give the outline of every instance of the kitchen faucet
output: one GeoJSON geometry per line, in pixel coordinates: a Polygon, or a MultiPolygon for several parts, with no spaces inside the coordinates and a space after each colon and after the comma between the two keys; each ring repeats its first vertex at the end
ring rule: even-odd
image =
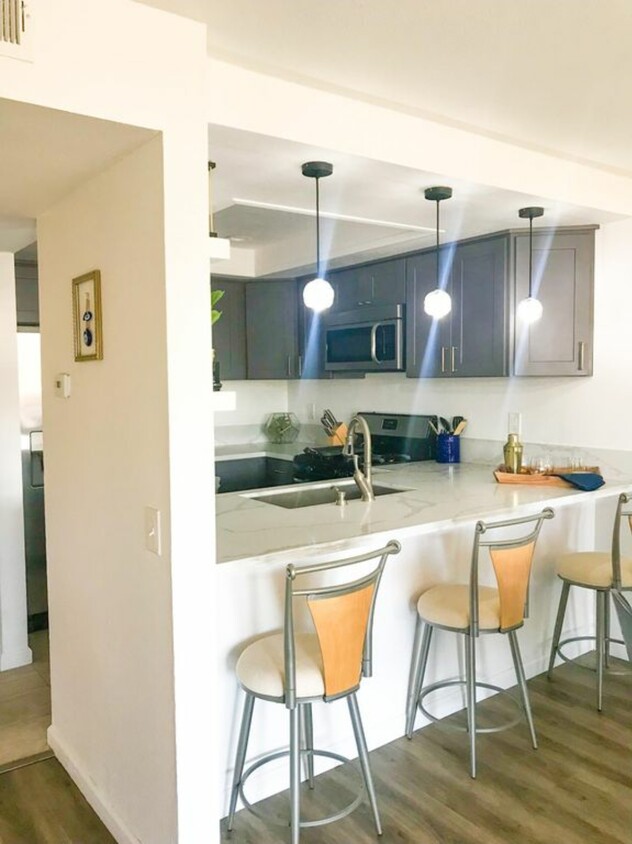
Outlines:
{"type": "Polygon", "coordinates": [[[375,497],[372,484],[372,447],[370,431],[366,419],[360,415],[355,415],[349,423],[347,436],[343,450],[343,454],[353,457],[354,471],[353,478],[360,492],[362,501],[373,501],[375,497]],[[358,463],[358,456],[354,450],[354,435],[357,427],[364,438],[364,473],[360,469],[358,463]]]}

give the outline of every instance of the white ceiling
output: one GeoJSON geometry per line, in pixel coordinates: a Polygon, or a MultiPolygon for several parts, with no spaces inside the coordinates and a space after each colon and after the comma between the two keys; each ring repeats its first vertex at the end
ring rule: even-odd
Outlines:
{"type": "Polygon", "coordinates": [[[16,251],[35,240],[35,218],[83,181],[99,172],[110,163],[145,142],[153,134],[147,130],[12,101],[0,98],[0,239],[0,251],[16,251]]]}
{"type": "MultiPolygon", "coordinates": [[[[148,4],[207,22],[209,52],[226,60],[319,87],[339,91],[534,148],[549,150],[562,157],[579,158],[604,168],[632,174],[632,110],[627,107],[632,79],[632,4],[627,0],[432,0],[265,0],[140,0],[148,4]]],[[[300,175],[301,162],[323,158],[334,163],[334,175],[321,182],[321,210],[371,220],[366,222],[323,221],[323,243],[334,267],[355,259],[378,257],[434,243],[435,207],[423,199],[423,187],[446,182],[446,178],[263,136],[210,126],[208,155],[218,163],[214,176],[215,228],[239,249],[256,250],[259,275],[312,270],[314,246],[314,183],[300,175]],[[305,213],[253,207],[237,200],[301,208],[305,213]],[[410,227],[428,227],[427,235],[410,227]]],[[[16,249],[33,239],[33,218],[84,179],[149,137],[144,130],[0,100],[0,249],[16,249]]],[[[520,194],[449,180],[455,198],[442,205],[442,240],[525,225],[516,215],[520,206],[540,204],[546,207],[542,225],[605,223],[615,218],[596,209],[571,207],[520,194]]]]}
{"type": "MultiPolygon", "coordinates": [[[[326,159],[335,165],[333,175],[320,181],[323,253],[330,266],[342,266],[353,260],[376,258],[433,245],[436,237],[436,204],[424,199],[423,188],[444,183],[445,178],[430,173],[219,126],[209,126],[209,155],[217,165],[213,173],[212,203],[215,209],[214,228],[220,236],[231,238],[235,247],[258,250],[258,275],[299,274],[313,270],[315,246],[315,181],[301,175],[302,162],[326,159]],[[353,216],[354,222],[326,219],[329,213],[353,216]],[[301,209],[301,213],[284,212],[273,206],[301,209]],[[250,203],[269,204],[271,208],[252,207],[250,203]]],[[[441,204],[441,241],[458,239],[526,225],[517,215],[521,206],[542,205],[546,214],[535,224],[541,226],[580,225],[611,222],[617,217],[598,209],[554,203],[541,197],[492,188],[452,179],[453,197],[441,204]]],[[[216,265],[217,272],[230,272],[230,264],[216,265]]]]}
{"type": "Polygon", "coordinates": [[[632,83],[632,4],[627,0],[460,0],[286,0],[140,0],[148,4],[208,23],[208,53],[232,62],[305,83],[349,93],[517,143],[632,174],[632,110],[629,106],[632,83]]]}
{"type": "MultiPolygon", "coordinates": [[[[435,0],[265,0],[139,0],[144,3],[207,23],[208,54],[226,61],[322,89],[339,92],[489,136],[632,176],[632,109],[627,108],[632,88],[632,3],[627,0],[435,0]]],[[[210,126],[208,150],[218,165],[215,175],[216,230],[235,239],[235,245],[258,250],[262,274],[274,274],[290,268],[312,270],[305,256],[314,220],[285,213],[242,207],[235,198],[307,208],[313,205],[314,185],[299,174],[302,161],[322,158],[334,162],[334,175],[321,183],[322,209],[397,223],[434,226],[435,206],[423,200],[422,188],[445,181],[445,177],[350,158],[322,150],[210,126]]],[[[537,197],[508,193],[449,180],[455,197],[441,207],[444,238],[463,237],[525,224],[516,217],[520,206],[543,205],[546,213],[540,224],[606,223],[614,217],[591,209],[554,205],[537,197]]],[[[329,237],[332,265],[343,264],[352,256],[369,258],[426,245],[435,239],[406,231],[336,223],[329,237]]]]}

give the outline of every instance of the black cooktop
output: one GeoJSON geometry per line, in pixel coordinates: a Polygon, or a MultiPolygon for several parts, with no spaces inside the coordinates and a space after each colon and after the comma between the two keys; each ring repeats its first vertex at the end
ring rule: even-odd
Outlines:
{"type": "MultiPolygon", "coordinates": [[[[436,422],[436,417],[428,416],[397,414],[369,413],[362,412],[371,432],[372,446],[372,462],[374,466],[434,459],[436,452],[436,437],[428,421],[436,422]]],[[[320,448],[308,448],[293,458],[295,479],[299,481],[324,480],[353,476],[353,459],[343,454],[342,446],[328,446],[320,448]]],[[[363,438],[358,436],[355,448],[362,467],[363,438]]]]}

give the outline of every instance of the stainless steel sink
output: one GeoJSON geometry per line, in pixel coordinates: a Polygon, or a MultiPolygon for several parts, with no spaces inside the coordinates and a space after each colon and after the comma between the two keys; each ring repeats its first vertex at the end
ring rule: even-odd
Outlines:
{"type": "MultiPolygon", "coordinates": [[[[334,504],[337,499],[336,489],[344,490],[346,501],[360,500],[360,492],[354,482],[342,481],[340,482],[331,482],[324,485],[312,486],[302,486],[298,485],[294,488],[281,490],[274,492],[267,491],[260,494],[249,494],[248,497],[288,509],[294,509],[325,504],[334,504]]],[[[406,489],[390,487],[376,484],[372,487],[376,497],[404,492],[406,489]]]]}

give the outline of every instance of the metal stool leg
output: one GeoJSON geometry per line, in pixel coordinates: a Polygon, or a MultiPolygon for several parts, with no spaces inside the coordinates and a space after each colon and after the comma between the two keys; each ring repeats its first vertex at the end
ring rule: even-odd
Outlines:
{"type": "Polygon", "coordinates": [[[290,721],[290,812],[291,844],[299,844],[300,830],[300,721],[299,706],[289,709],[290,721]]]}
{"type": "Polygon", "coordinates": [[[426,623],[422,638],[421,633],[422,621],[418,616],[412,665],[408,704],[407,705],[406,734],[408,738],[412,739],[415,718],[419,696],[422,686],[427,664],[433,629],[431,625],[426,623]]]}
{"type": "Polygon", "coordinates": [[[563,580],[562,585],[562,589],[555,625],[551,650],[548,671],[548,677],[551,679],[560,639],[568,598],[571,584],[563,580]]]}
{"type": "Polygon", "coordinates": [[[596,591],[596,640],[597,662],[597,707],[598,711],[602,711],[603,683],[604,655],[605,647],[605,603],[608,593],[603,591],[596,591]]]}
{"type": "Polygon", "coordinates": [[[610,592],[605,593],[604,608],[605,645],[605,667],[610,668],[610,632],[611,628],[610,619],[611,615],[610,608],[610,592]]]}
{"type": "Polygon", "coordinates": [[[246,694],[237,748],[232,788],[231,793],[229,813],[227,829],[232,831],[236,806],[246,754],[247,747],[255,698],[252,695],[246,694]]]}
{"type": "Polygon", "coordinates": [[[516,675],[520,688],[524,709],[530,732],[533,747],[537,750],[538,745],[530,704],[523,665],[515,629],[508,633],[516,675]]]}
{"type": "Polygon", "coordinates": [[[300,708],[303,718],[304,736],[305,742],[307,777],[310,789],[314,789],[314,779],[313,732],[312,703],[301,704],[300,708]]]}
{"type": "Polygon", "coordinates": [[[348,705],[354,733],[358,750],[364,780],[367,790],[376,828],[377,834],[382,836],[382,830],[377,803],[370,767],[369,757],[358,704],[357,699],[355,694],[350,694],[347,698],[348,705]]]}
{"type": "Polygon", "coordinates": [[[476,668],[475,637],[465,633],[466,645],[466,679],[468,728],[470,743],[470,772],[472,778],[476,778],[476,715],[475,711],[476,705],[476,668]]]}

